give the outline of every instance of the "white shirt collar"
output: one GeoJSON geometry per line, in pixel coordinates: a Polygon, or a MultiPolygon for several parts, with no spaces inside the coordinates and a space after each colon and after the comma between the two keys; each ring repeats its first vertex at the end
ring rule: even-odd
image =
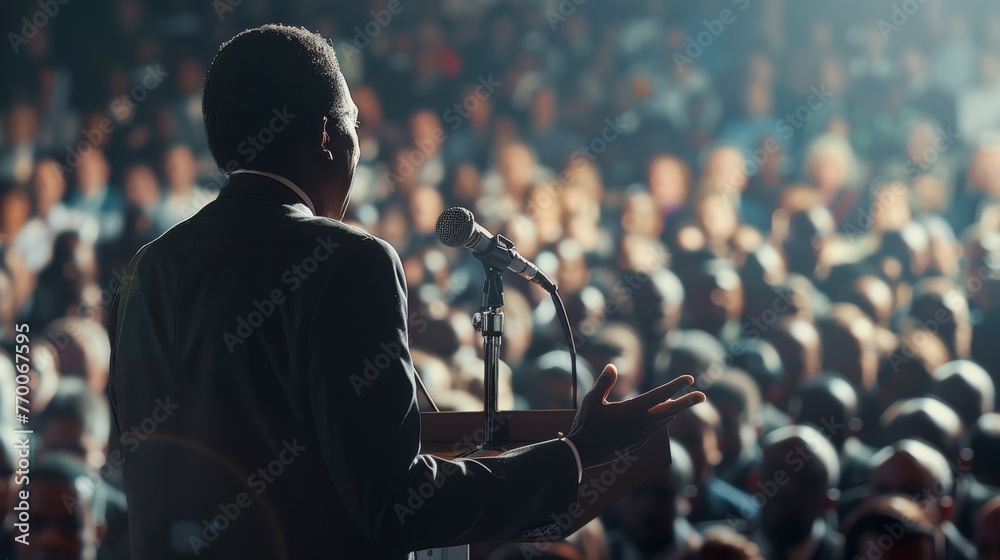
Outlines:
{"type": "Polygon", "coordinates": [[[282,176],[273,173],[257,170],[239,169],[231,172],[231,175],[244,173],[258,175],[270,178],[283,184],[299,196],[314,215],[317,213],[313,203],[307,194],[290,180],[282,176]]]}

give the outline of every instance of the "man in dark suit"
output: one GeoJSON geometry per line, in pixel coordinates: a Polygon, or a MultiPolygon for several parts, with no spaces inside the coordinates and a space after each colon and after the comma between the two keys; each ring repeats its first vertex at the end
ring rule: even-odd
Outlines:
{"type": "Polygon", "coordinates": [[[697,391],[673,401],[668,398],[693,381],[689,375],[621,404],[605,401],[618,373],[609,365],[585,398],[569,435],[489,459],[446,461],[421,454],[413,368],[408,348],[405,280],[399,257],[388,243],[342,223],[359,154],[355,108],[331,47],[319,36],[300,29],[271,25],[243,32],[221,47],[206,77],[203,107],[210,148],[219,166],[233,174],[217,200],[141,249],[129,264],[116,291],[110,314],[112,350],[110,399],[122,442],[121,457],[130,517],[130,533],[134,558],[397,558],[412,550],[472,542],[512,540],[532,534],[575,502],[582,469],[604,463],[619,449],[637,443],[673,416],[705,398],[697,391]]]}

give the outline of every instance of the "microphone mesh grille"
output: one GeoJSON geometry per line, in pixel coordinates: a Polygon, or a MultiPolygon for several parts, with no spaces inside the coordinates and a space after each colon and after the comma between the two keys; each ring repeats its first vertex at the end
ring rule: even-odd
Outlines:
{"type": "Polygon", "coordinates": [[[439,217],[436,223],[435,232],[438,239],[441,243],[447,246],[456,247],[465,245],[472,236],[475,222],[472,212],[467,209],[459,207],[453,207],[445,210],[439,217]]]}

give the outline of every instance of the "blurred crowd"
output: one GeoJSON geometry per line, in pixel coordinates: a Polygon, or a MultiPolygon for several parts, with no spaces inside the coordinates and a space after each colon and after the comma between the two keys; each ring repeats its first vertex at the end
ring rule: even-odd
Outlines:
{"type": "MultiPolygon", "coordinates": [[[[579,389],[585,392],[607,362],[621,374],[611,398],[625,399],[682,374],[692,374],[709,400],[671,422],[672,466],[567,541],[472,547],[475,558],[642,559],[1000,559],[1000,414],[994,413],[1000,357],[1000,3],[984,1],[796,2],[789,0],[712,0],[699,2],[540,0],[323,3],[318,0],[110,1],[59,4],[59,14],[38,18],[41,4],[15,1],[4,6],[12,24],[0,76],[0,348],[0,424],[4,425],[0,501],[7,509],[0,554],[11,553],[17,487],[14,392],[19,323],[30,326],[30,424],[33,434],[32,545],[63,558],[129,558],[120,462],[156,428],[114,434],[106,397],[109,357],[106,311],[124,267],[138,248],[211,202],[226,181],[208,153],[200,108],[204,73],[218,45],[243,29],[271,21],[305,26],[332,40],[359,111],[361,153],[347,221],[389,241],[402,257],[409,287],[410,337],[414,362],[431,398],[419,396],[423,410],[481,410],[483,394],[481,341],[469,318],[480,304],[483,270],[467,251],[443,247],[433,237],[436,218],[447,206],[464,206],[554,278],[565,301],[579,352],[579,389]]],[[[500,404],[505,409],[570,408],[573,382],[566,343],[547,294],[512,276],[507,282],[500,404]]],[[[267,149],[263,135],[246,149],[267,149]]]]}

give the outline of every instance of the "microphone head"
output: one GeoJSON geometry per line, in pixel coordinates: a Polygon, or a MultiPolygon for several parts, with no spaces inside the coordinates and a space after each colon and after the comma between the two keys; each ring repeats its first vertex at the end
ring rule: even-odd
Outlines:
{"type": "Polygon", "coordinates": [[[473,214],[470,210],[460,207],[453,207],[445,210],[441,213],[436,223],[435,231],[437,239],[444,245],[452,247],[465,246],[472,239],[475,229],[475,219],[473,214]]]}

